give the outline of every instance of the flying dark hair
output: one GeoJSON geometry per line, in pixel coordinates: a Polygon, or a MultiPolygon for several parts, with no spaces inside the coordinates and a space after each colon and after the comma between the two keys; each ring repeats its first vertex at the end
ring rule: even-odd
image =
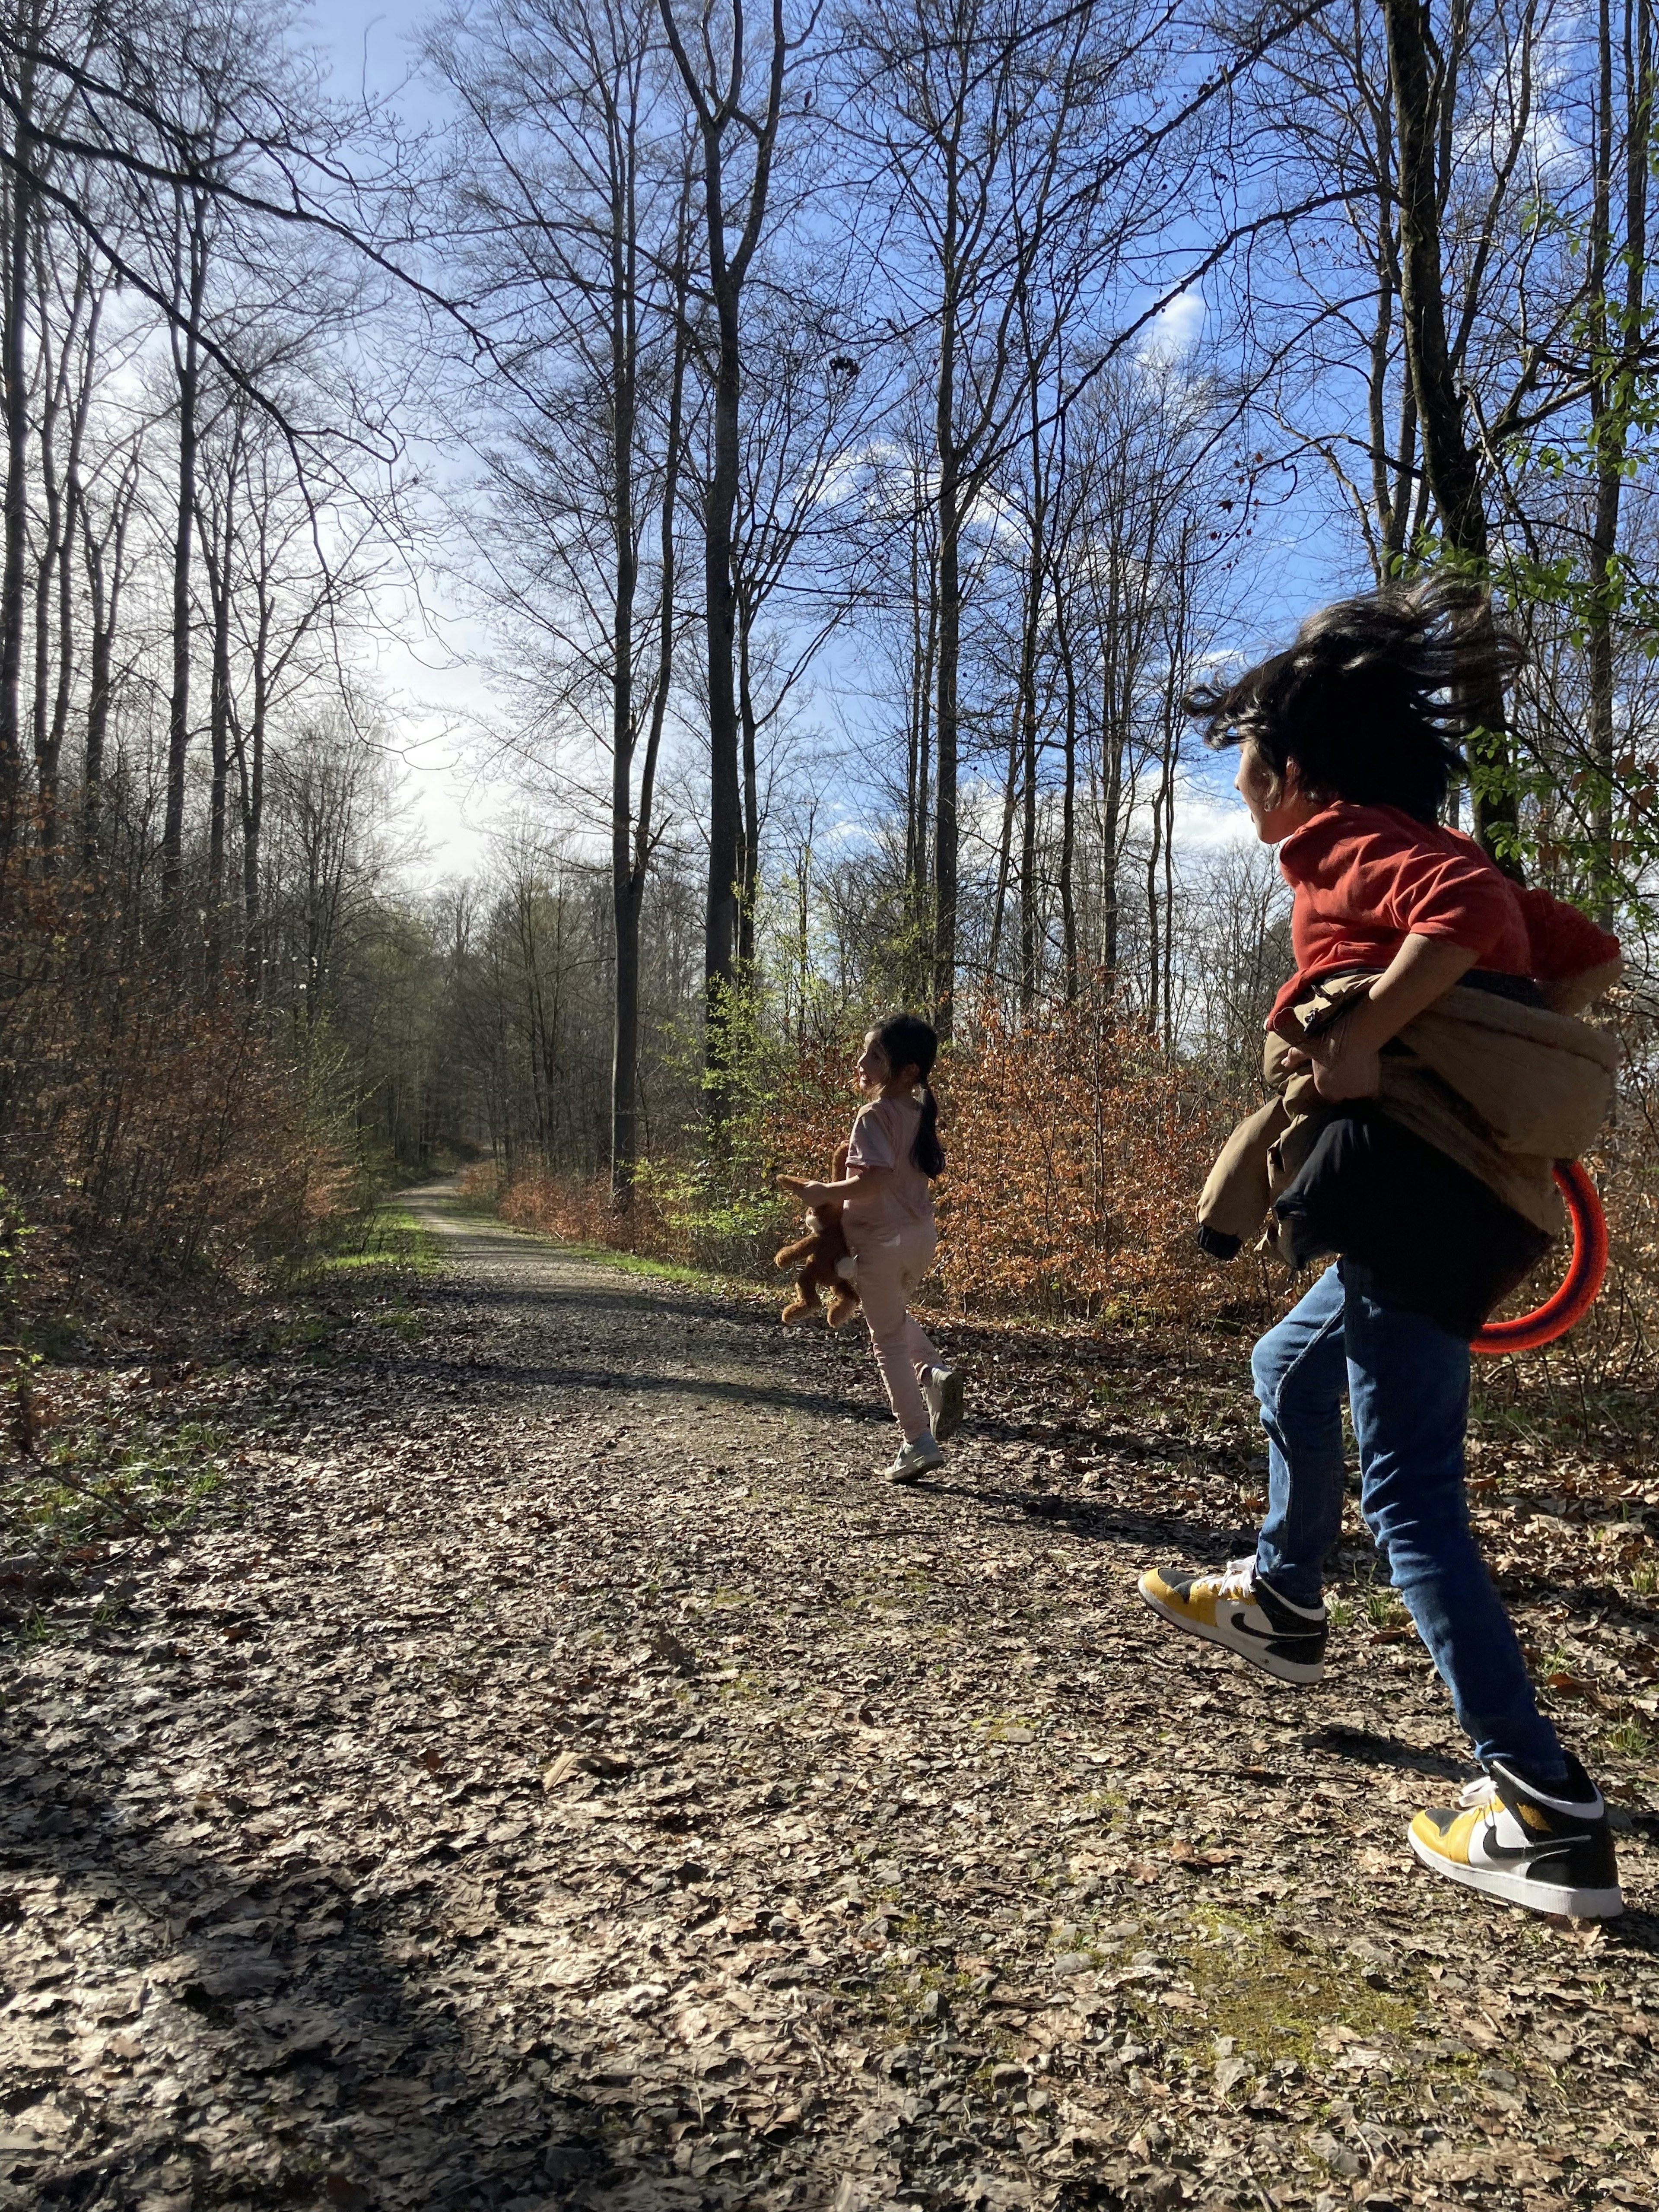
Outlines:
{"type": "Polygon", "coordinates": [[[923,1088],[922,1112],[910,1156],[915,1166],[929,1178],[936,1178],[945,1171],[945,1156],[937,1133],[938,1105],[928,1079],[938,1055],[939,1042],[934,1028],[914,1014],[898,1013],[878,1024],[874,1033],[893,1076],[914,1065],[923,1088]]]}
{"type": "Polygon", "coordinates": [[[1486,591],[1462,579],[1440,577],[1338,601],[1308,617],[1290,647],[1262,661],[1225,685],[1198,687],[1182,702],[1186,713],[1206,724],[1205,739],[1212,748],[1249,742],[1277,777],[1296,763],[1304,787],[1316,797],[1394,806],[1426,823],[1438,820],[1451,780],[1468,772],[1459,746],[1480,723],[1477,702],[1515,673],[1523,658],[1518,640],[1495,626],[1486,591]]]}

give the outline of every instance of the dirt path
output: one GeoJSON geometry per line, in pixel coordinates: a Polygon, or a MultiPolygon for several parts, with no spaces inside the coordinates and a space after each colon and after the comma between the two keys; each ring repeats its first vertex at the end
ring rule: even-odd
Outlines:
{"type": "MultiPolygon", "coordinates": [[[[1014,1339],[964,1338],[981,1411],[938,1482],[900,1493],[868,1478],[889,1437],[858,1343],[779,1330],[763,1307],[589,1264],[460,1213],[441,1186],[415,1199],[447,1261],[416,1320],[366,1316],[319,1365],[289,1358],[205,1379],[234,1449],[231,1480],[192,1527],[13,1647],[3,1722],[0,2204],[179,2212],[191,2206],[496,2207],[1257,2206],[1654,2204],[1659,1929],[1641,1912],[1601,1934],[1494,1911],[1419,1874],[1401,1842],[1409,1810],[1454,1786],[1462,1751],[1419,1649],[1386,1621],[1356,1620],[1321,1692],[1281,1692],[1213,1652],[1164,1641],[1131,1593],[1148,1558],[1220,1558],[1248,1516],[1248,1411],[1194,1398],[1134,1340],[1070,1348],[1031,1396],[1014,1339]]],[[[1650,1850],[1624,1838],[1627,1890],[1657,1896],[1650,1850]]]]}

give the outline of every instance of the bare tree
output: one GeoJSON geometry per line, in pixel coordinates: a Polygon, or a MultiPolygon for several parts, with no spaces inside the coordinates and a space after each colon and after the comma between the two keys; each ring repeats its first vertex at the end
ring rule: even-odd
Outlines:
{"type": "Polygon", "coordinates": [[[1139,79],[1140,58],[1099,0],[1053,14],[1017,0],[924,0],[921,8],[875,5],[854,11],[848,30],[857,67],[848,112],[876,167],[868,190],[884,212],[886,276],[902,325],[931,363],[933,457],[929,495],[936,514],[937,580],[933,623],[933,993],[937,1020],[949,1031],[958,961],[963,541],[975,507],[1023,421],[1030,382],[1110,258],[1112,241],[1097,221],[1116,162],[1109,128],[1114,105],[1139,79]],[[1038,271],[1046,278],[1040,312],[1031,294],[1038,271]]]}
{"type": "Polygon", "coordinates": [[[743,362],[741,307],[744,288],[765,232],[788,64],[812,27],[792,40],[787,33],[783,0],[771,0],[757,92],[750,73],[745,0],[705,4],[690,44],[673,0],[659,0],[662,21],[694,117],[700,143],[706,261],[702,273],[716,325],[712,388],[711,464],[703,505],[707,702],[710,755],[708,893],[705,933],[705,1021],[711,1109],[718,1121],[726,1103],[730,1003],[737,950],[742,827],[736,660],[736,595],[732,565],[733,520],[740,487],[743,362]]]}
{"type": "Polygon", "coordinates": [[[609,756],[602,801],[610,860],[615,965],[610,1150],[615,1203],[629,1204],[637,1148],[641,917],[657,830],[657,780],[678,632],[675,590],[690,338],[688,151],[653,3],[589,8],[554,0],[502,0],[502,5],[448,18],[428,36],[428,58],[463,102],[467,118],[457,204],[458,253],[483,284],[496,364],[481,436],[492,497],[479,574],[497,619],[551,646],[555,662],[532,708],[538,730],[560,741],[573,718],[609,756]],[[651,539],[655,538],[655,615],[641,615],[641,573],[651,588],[651,539]]]}

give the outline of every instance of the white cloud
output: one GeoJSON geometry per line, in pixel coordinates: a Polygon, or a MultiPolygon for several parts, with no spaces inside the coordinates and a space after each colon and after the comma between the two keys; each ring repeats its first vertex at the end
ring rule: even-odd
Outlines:
{"type": "Polygon", "coordinates": [[[1176,794],[1175,835],[1176,854],[1186,857],[1216,853],[1229,848],[1248,846],[1255,841],[1255,833],[1247,810],[1234,793],[1194,777],[1183,778],[1176,794]]]}
{"type": "Polygon", "coordinates": [[[1189,290],[1179,294],[1151,320],[1139,349],[1139,358],[1149,362],[1171,363],[1183,357],[1197,342],[1206,318],[1206,307],[1200,294],[1189,290]]]}

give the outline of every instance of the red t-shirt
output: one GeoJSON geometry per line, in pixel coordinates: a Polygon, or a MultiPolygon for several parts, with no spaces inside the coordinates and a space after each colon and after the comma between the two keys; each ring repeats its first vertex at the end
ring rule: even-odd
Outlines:
{"type": "Polygon", "coordinates": [[[1618,957],[1619,942],[1570,905],[1539,890],[1522,890],[1506,878],[1469,836],[1452,829],[1425,823],[1394,807],[1336,802],[1286,838],[1279,850],[1280,870],[1295,893],[1291,928],[1297,969],[1276,998],[1268,1026],[1273,1026],[1312,979],[1341,969],[1388,968],[1408,934],[1444,939],[1474,951],[1475,967],[1552,982],[1579,975],[1618,957]]]}

